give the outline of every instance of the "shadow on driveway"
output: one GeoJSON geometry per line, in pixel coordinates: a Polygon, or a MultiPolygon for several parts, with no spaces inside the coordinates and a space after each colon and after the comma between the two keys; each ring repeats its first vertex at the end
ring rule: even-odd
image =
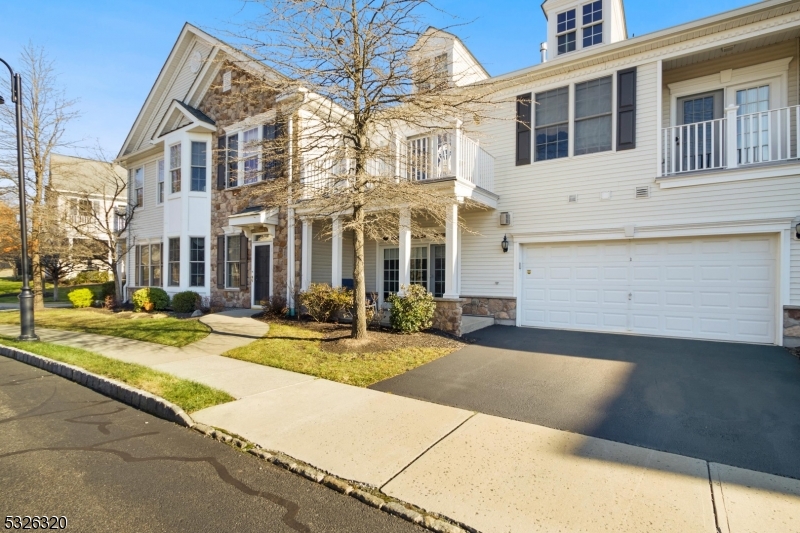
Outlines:
{"type": "Polygon", "coordinates": [[[370,387],[374,389],[596,437],[783,476],[800,478],[800,360],[781,347],[623,335],[495,326],[472,334],[478,342],[457,352],[406,373],[370,387]]]}

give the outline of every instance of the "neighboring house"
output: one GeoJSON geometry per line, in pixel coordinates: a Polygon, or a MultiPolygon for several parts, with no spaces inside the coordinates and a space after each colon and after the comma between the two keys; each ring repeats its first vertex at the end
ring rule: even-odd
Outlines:
{"type": "MultiPolygon", "coordinates": [[[[800,216],[800,68],[800,0],[769,0],[643,36],[628,39],[622,0],[547,0],[542,6],[548,24],[547,62],[493,78],[505,86],[504,120],[482,122],[476,134],[408,135],[405,153],[422,154],[427,163],[407,162],[407,178],[452,185],[453,208],[477,234],[441,227],[441,240],[425,242],[398,228],[400,246],[387,240],[367,243],[366,286],[382,300],[404,283],[422,283],[438,298],[437,325],[460,334],[463,315],[485,316],[499,324],[772,344],[800,344],[800,267],[800,246],[796,226],[800,216]],[[486,209],[462,209],[458,200],[470,198],[486,209]]],[[[261,179],[267,171],[257,153],[231,167],[211,154],[274,134],[279,115],[297,136],[310,115],[291,98],[248,93],[248,75],[276,75],[213,37],[186,24],[117,158],[129,172],[131,193],[141,204],[129,236],[130,261],[138,266],[128,288],[156,284],[172,291],[192,289],[233,306],[251,306],[276,293],[289,297],[312,281],[347,285],[352,267],[351,236],[346,233],[327,242],[317,238],[319,221],[297,205],[274,211],[238,204],[249,181],[261,179]],[[244,68],[233,69],[226,55],[244,68]]],[[[443,75],[461,83],[476,83],[490,77],[455,35],[440,32],[419,51],[421,59],[443,67],[443,75]]],[[[297,160],[298,179],[315,179],[313,166],[297,160]]]]}
{"type": "MultiPolygon", "coordinates": [[[[46,192],[48,205],[56,207],[57,215],[53,218],[46,218],[46,224],[61,222],[61,233],[57,237],[66,241],[65,248],[81,256],[72,278],[80,271],[95,270],[107,271],[108,267],[91,255],[87,255],[86,251],[94,248],[98,254],[106,254],[109,247],[93,245],[93,239],[109,240],[103,228],[96,223],[97,218],[104,219],[104,214],[114,203],[116,208],[124,211],[127,198],[126,192],[115,195],[114,178],[107,175],[110,170],[107,163],[95,160],[57,154],[52,154],[50,158],[49,179],[46,192]]],[[[127,175],[124,168],[114,164],[113,171],[124,181],[127,175]]],[[[124,262],[121,262],[119,275],[124,279],[125,274],[124,262]]],[[[119,223],[120,218],[114,217],[111,225],[119,223]]],[[[122,227],[113,227],[113,231],[119,231],[122,227]]]]}

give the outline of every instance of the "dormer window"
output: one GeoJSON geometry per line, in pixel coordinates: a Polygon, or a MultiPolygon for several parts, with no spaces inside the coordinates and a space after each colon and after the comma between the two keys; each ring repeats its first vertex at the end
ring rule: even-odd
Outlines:
{"type": "Polygon", "coordinates": [[[576,50],[576,10],[573,9],[557,15],[557,31],[558,55],[576,50]]]}
{"type": "Polygon", "coordinates": [[[602,0],[598,0],[582,6],[583,16],[582,21],[583,43],[583,49],[597,44],[601,44],[603,40],[602,5],[602,0]]]}

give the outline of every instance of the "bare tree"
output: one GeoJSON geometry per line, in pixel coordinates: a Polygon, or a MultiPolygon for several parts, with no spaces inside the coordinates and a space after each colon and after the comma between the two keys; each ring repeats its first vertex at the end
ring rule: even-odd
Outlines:
{"type": "MultiPolygon", "coordinates": [[[[58,83],[58,77],[53,63],[42,48],[29,44],[20,53],[20,66],[17,70],[21,73],[23,85],[22,97],[24,154],[26,160],[25,193],[29,203],[30,233],[29,237],[34,295],[34,306],[38,309],[43,308],[45,284],[41,260],[42,252],[41,244],[48,229],[44,223],[45,215],[45,190],[47,183],[47,172],[50,155],[56,150],[71,145],[64,138],[65,129],[70,121],[78,116],[75,106],[76,101],[68,99],[58,83]]],[[[17,191],[16,146],[14,109],[9,106],[0,106],[0,188],[4,191],[17,191]]],[[[3,78],[0,90],[7,92],[9,82],[3,78]]]]}
{"type": "Polygon", "coordinates": [[[352,338],[366,338],[364,252],[366,239],[397,238],[401,212],[415,214],[409,223],[414,235],[441,237],[439,228],[446,223],[448,209],[456,200],[451,189],[430,185],[420,186],[414,173],[431,171],[427,163],[410,168],[407,163],[416,156],[407,152],[406,135],[423,132],[447,136],[457,122],[465,127],[492,114],[488,111],[497,104],[497,89],[491,82],[471,83],[466,73],[456,72],[449,60],[433,60],[423,52],[443,35],[430,29],[419,14],[430,5],[424,0],[252,0],[261,8],[260,15],[230,34],[248,53],[275,70],[279,76],[265,76],[262,84],[281,94],[283,102],[295,102],[283,119],[292,118],[292,132],[283,127],[284,135],[262,145],[267,161],[282,157],[290,149],[294,166],[275,179],[268,179],[249,189],[262,205],[290,206],[289,217],[293,208],[322,217],[340,216],[341,226],[335,229],[327,221],[324,233],[329,236],[335,231],[352,231],[354,236],[354,312],[352,338]]]}
{"type": "Polygon", "coordinates": [[[114,275],[116,300],[122,302],[121,266],[125,256],[124,241],[119,236],[127,231],[134,215],[136,205],[129,202],[127,191],[127,178],[124,169],[114,164],[98,149],[93,159],[84,159],[60,156],[54,157],[51,166],[51,180],[53,196],[61,198],[58,210],[62,223],[72,240],[73,256],[96,261],[104,266],[114,275]]]}

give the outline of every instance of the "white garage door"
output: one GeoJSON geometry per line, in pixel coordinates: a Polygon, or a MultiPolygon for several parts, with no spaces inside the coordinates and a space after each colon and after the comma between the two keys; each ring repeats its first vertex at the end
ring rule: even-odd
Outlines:
{"type": "Polygon", "coordinates": [[[538,244],[523,246],[521,322],[524,326],[647,334],[666,336],[761,343],[774,343],[777,266],[777,240],[770,236],[706,237],[705,238],[538,244]]]}

